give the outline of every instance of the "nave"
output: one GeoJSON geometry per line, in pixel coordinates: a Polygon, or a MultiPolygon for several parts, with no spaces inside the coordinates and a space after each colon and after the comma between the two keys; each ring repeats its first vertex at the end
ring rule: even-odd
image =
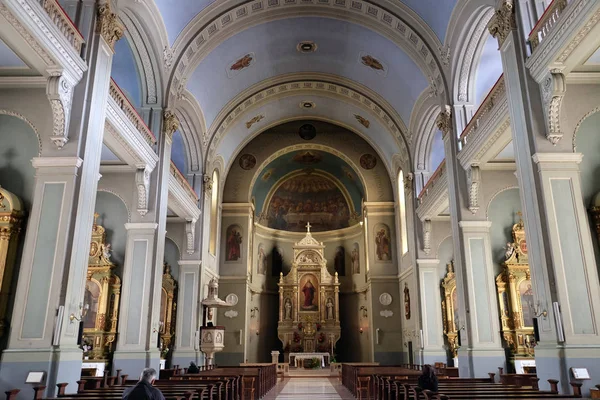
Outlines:
{"type": "Polygon", "coordinates": [[[263,400],[281,400],[304,399],[310,398],[314,400],[338,400],[355,399],[352,395],[341,383],[339,379],[322,377],[323,378],[316,378],[292,378],[279,382],[275,387],[263,400]]]}

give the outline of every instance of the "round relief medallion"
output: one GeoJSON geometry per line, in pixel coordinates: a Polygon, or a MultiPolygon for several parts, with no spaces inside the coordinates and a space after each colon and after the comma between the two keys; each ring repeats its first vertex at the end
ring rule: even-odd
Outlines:
{"type": "Polygon", "coordinates": [[[236,294],[232,293],[231,293],[226,296],[226,302],[231,305],[236,305],[238,302],[238,297],[236,294]]]}
{"type": "Polygon", "coordinates": [[[377,160],[375,156],[371,154],[363,154],[360,159],[360,163],[361,167],[367,170],[373,169],[376,165],[377,164],[377,160]]]}
{"type": "Polygon", "coordinates": [[[392,297],[389,293],[385,292],[381,294],[379,298],[379,302],[383,305],[386,306],[390,305],[392,301],[392,297]]]}
{"type": "Polygon", "coordinates": [[[255,167],[256,163],[256,159],[253,155],[249,154],[245,154],[240,157],[239,164],[242,169],[246,170],[250,170],[255,167]]]}

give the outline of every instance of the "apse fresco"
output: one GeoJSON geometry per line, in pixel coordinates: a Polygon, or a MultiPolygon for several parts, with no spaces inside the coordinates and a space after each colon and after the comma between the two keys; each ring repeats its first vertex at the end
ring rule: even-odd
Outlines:
{"type": "Polygon", "coordinates": [[[328,178],[318,175],[308,173],[295,176],[284,182],[275,192],[271,198],[267,209],[268,227],[280,230],[296,232],[304,232],[309,221],[311,225],[311,231],[316,232],[334,230],[349,227],[350,209],[344,196],[338,187],[328,178]]]}

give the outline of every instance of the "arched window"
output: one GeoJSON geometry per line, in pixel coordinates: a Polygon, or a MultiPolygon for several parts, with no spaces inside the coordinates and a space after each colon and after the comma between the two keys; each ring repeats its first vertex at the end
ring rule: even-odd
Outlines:
{"type": "Polygon", "coordinates": [[[400,223],[401,227],[400,231],[401,235],[401,254],[403,255],[408,252],[408,241],[407,228],[406,207],[406,203],[404,185],[404,175],[401,169],[398,176],[398,199],[399,203],[400,223]]]}
{"type": "Polygon", "coordinates": [[[216,248],[217,226],[218,197],[219,183],[219,179],[217,170],[215,169],[212,176],[212,189],[210,211],[210,232],[209,251],[212,255],[216,255],[216,248]]]}

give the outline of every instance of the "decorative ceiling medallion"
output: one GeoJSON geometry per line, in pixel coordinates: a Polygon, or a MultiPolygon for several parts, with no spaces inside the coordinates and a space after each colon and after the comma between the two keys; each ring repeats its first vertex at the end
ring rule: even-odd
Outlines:
{"type": "Polygon", "coordinates": [[[381,305],[387,306],[391,304],[393,299],[391,295],[389,293],[385,292],[381,294],[379,298],[379,301],[381,305]]]}
{"type": "Polygon", "coordinates": [[[228,304],[232,306],[235,306],[238,302],[239,300],[237,295],[233,293],[231,293],[227,295],[225,299],[228,304]]]}
{"type": "Polygon", "coordinates": [[[311,41],[303,41],[299,43],[298,42],[297,49],[298,51],[304,53],[311,53],[316,51],[318,47],[317,44],[311,41]]]}
{"type": "Polygon", "coordinates": [[[264,115],[261,114],[256,116],[250,120],[246,122],[246,126],[248,130],[249,129],[256,123],[257,123],[263,119],[264,119],[264,115]]]}
{"type": "Polygon", "coordinates": [[[370,126],[370,121],[361,116],[357,114],[354,114],[355,119],[362,125],[366,128],[369,128],[370,126]]]}
{"type": "Polygon", "coordinates": [[[368,170],[372,169],[376,166],[377,162],[377,158],[374,155],[370,154],[363,154],[360,159],[360,164],[363,169],[368,170]]]}
{"type": "Polygon", "coordinates": [[[362,52],[359,54],[360,62],[364,65],[370,68],[379,74],[386,77],[388,68],[382,61],[366,53],[362,52]]]}
{"type": "Polygon", "coordinates": [[[251,154],[245,154],[240,157],[239,162],[240,167],[244,170],[250,170],[254,168],[257,162],[255,157],[251,154]]]}
{"type": "Polygon", "coordinates": [[[243,70],[249,67],[254,64],[256,59],[255,54],[252,52],[246,54],[232,62],[227,69],[227,77],[232,78],[238,74],[243,70]]]}
{"type": "Polygon", "coordinates": [[[313,125],[309,124],[305,124],[300,127],[299,131],[299,135],[302,139],[307,140],[311,140],[315,138],[316,134],[316,129],[313,125]]]}
{"type": "Polygon", "coordinates": [[[298,105],[303,109],[312,109],[316,107],[316,105],[314,102],[308,101],[303,101],[298,105]]]}

